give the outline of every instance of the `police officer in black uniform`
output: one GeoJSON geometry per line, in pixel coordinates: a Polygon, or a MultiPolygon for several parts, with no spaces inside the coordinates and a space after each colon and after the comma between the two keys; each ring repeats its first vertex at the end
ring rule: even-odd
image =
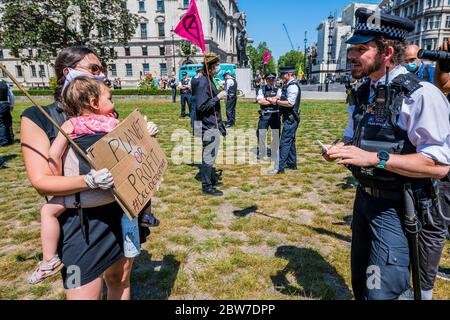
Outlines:
{"type": "Polygon", "coordinates": [[[4,146],[9,145],[14,143],[14,136],[12,124],[12,114],[14,106],[14,96],[8,84],[4,80],[0,80],[0,146],[4,146]]]}
{"type": "Polygon", "coordinates": [[[414,25],[409,19],[383,14],[375,16],[373,12],[361,7],[355,14],[357,21],[354,35],[346,42],[353,45],[349,54],[349,60],[353,63],[352,76],[356,79],[368,78],[355,92],[355,109],[351,118],[353,130],[350,145],[339,144],[329,148],[323,157],[349,167],[359,182],[353,210],[351,262],[353,291],[356,299],[394,299],[411,297],[410,280],[410,260],[413,270],[420,267],[420,273],[413,272],[413,279],[419,278],[420,285],[416,298],[431,299],[439,261],[445,242],[445,213],[439,212],[437,198],[432,178],[440,179],[448,173],[450,166],[450,146],[447,138],[450,131],[450,106],[444,95],[434,86],[427,82],[421,82],[403,67],[406,34],[414,29],[414,25]],[[410,248],[420,247],[420,265],[415,264],[418,259],[410,259],[410,248]],[[419,230],[418,243],[410,240],[416,237],[419,230]],[[415,216],[415,209],[418,213],[419,223],[415,216]],[[378,20],[382,25],[373,24],[378,20]]]}
{"type": "Polygon", "coordinates": [[[295,77],[296,67],[280,67],[280,77],[284,85],[283,85],[281,97],[268,98],[268,101],[279,107],[282,118],[283,127],[280,140],[279,159],[278,166],[268,172],[270,174],[279,174],[284,173],[286,168],[294,170],[297,170],[296,137],[297,130],[300,122],[300,111],[301,91],[300,86],[295,77]]]}
{"type": "Polygon", "coordinates": [[[257,101],[260,106],[259,114],[260,114],[257,128],[258,148],[258,159],[264,159],[268,154],[266,147],[266,141],[267,133],[269,126],[272,130],[272,135],[271,156],[276,160],[278,156],[279,141],[281,124],[280,117],[279,107],[269,101],[269,98],[281,97],[282,92],[281,89],[275,86],[276,73],[267,73],[265,77],[266,84],[259,89],[257,93],[257,101]]]}
{"type": "Polygon", "coordinates": [[[220,136],[226,136],[226,129],[222,120],[220,101],[226,99],[227,95],[226,90],[219,93],[213,77],[220,72],[219,57],[213,53],[206,53],[205,59],[203,76],[199,77],[197,81],[192,84],[192,90],[195,95],[197,118],[202,124],[202,140],[203,146],[202,159],[202,163],[200,171],[202,183],[202,189],[204,194],[215,196],[222,196],[223,192],[215,188],[222,184],[218,179],[214,165],[220,146],[220,136]]]}
{"type": "Polygon", "coordinates": [[[185,72],[182,72],[182,80],[181,80],[179,85],[181,101],[181,112],[180,116],[183,118],[187,116],[186,113],[186,104],[188,105],[189,113],[190,115],[191,113],[191,90],[190,83],[191,79],[187,77],[187,72],[183,71],[185,72]]]}
{"type": "Polygon", "coordinates": [[[225,83],[225,89],[227,92],[228,96],[226,102],[226,111],[227,119],[226,128],[228,128],[234,126],[236,121],[236,113],[237,95],[237,91],[238,85],[236,80],[231,76],[231,72],[230,71],[226,71],[224,75],[225,83]]]}

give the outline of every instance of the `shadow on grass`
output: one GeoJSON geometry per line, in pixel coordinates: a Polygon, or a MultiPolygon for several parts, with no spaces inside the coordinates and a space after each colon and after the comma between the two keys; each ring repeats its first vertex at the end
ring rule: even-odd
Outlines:
{"type": "Polygon", "coordinates": [[[11,154],[4,156],[0,156],[0,169],[2,168],[6,168],[7,161],[11,160],[17,157],[17,154],[11,154]]]}
{"type": "Polygon", "coordinates": [[[283,221],[287,223],[296,225],[310,230],[314,232],[336,238],[336,239],[347,242],[351,242],[351,237],[340,234],[323,228],[319,228],[304,224],[299,223],[291,220],[275,216],[258,210],[257,206],[251,206],[241,210],[237,210],[233,211],[233,214],[238,217],[246,217],[253,213],[264,216],[268,218],[283,221]]]}
{"type": "Polygon", "coordinates": [[[338,273],[335,268],[326,261],[317,251],[306,248],[300,248],[293,246],[279,246],[275,254],[276,257],[285,259],[289,262],[284,269],[278,271],[275,275],[271,276],[274,287],[280,293],[291,296],[299,296],[312,299],[337,299],[342,300],[351,298],[351,293],[344,280],[338,273]],[[295,281],[288,279],[288,274],[294,277],[295,281]]]}
{"type": "Polygon", "coordinates": [[[165,255],[161,261],[152,261],[152,256],[147,250],[142,250],[140,255],[135,260],[131,277],[132,299],[147,300],[167,300],[170,296],[175,283],[180,266],[180,262],[176,259],[174,255],[165,255]]]}

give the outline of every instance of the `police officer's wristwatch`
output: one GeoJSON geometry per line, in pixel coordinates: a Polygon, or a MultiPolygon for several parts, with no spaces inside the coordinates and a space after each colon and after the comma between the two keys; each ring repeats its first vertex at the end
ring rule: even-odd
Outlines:
{"type": "Polygon", "coordinates": [[[390,157],[389,153],[385,151],[382,150],[377,153],[377,156],[380,161],[379,162],[376,166],[376,168],[383,169],[385,168],[386,164],[390,157]]]}

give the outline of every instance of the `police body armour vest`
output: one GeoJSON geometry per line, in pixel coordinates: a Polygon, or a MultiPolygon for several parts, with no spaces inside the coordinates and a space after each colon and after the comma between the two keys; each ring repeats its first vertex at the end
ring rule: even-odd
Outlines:
{"type": "Polygon", "coordinates": [[[299,84],[297,80],[294,80],[287,85],[282,87],[282,100],[287,100],[287,91],[290,86],[295,85],[298,87],[298,94],[295,102],[292,108],[280,108],[280,112],[284,115],[288,115],[291,113],[295,113],[297,119],[299,119],[300,115],[300,109],[301,93],[301,89],[299,84]]]}
{"type": "Polygon", "coordinates": [[[7,83],[4,81],[0,81],[0,102],[8,101],[8,92],[9,88],[7,83]]]}
{"type": "Polygon", "coordinates": [[[231,87],[227,88],[228,95],[232,97],[236,96],[237,90],[237,83],[235,79],[231,79],[233,80],[233,85],[231,87]]]}
{"type": "MultiPolygon", "coordinates": [[[[189,79],[185,78],[187,79],[182,79],[181,82],[182,85],[189,85],[189,79]]],[[[181,90],[181,93],[190,93],[190,90],[188,89],[185,89],[181,90]]]]}
{"type": "MultiPolygon", "coordinates": [[[[404,98],[409,96],[415,91],[421,87],[417,76],[412,74],[402,74],[395,78],[390,85],[390,97],[385,103],[378,98],[372,103],[368,103],[370,91],[370,80],[362,84],[358,89],[356,93],[355,110],[353,114],[354,128],[353,145],[370,152],[378,152],[382,150],[392,154],[409,154],[416,153],[416,148],[410,141],[405,130],[401,129],[397,124],[404,98]]],[[[404,183],[410,183],[417,187],[431,181],[428,179],[416,179],[398,175],[386,170],[375,168],[363,168],[355,166],[351,166],[353,174],[363,186],[391,190],[402,190],[404,183]]]]}
{"type": "MultiPolygon", "coordinates": [[[[270,88],[268,85],[264,85],[262,88],[262,92],[265,98],[275,97],[277,95],[278,89],[279,88],[274,87],[270,88]]],[[[279,107],[271,104],[272,105],[265,106],[261,106],[261,109],[264,110],[272,110],[274,111],[279,110],[279,107]]]]}

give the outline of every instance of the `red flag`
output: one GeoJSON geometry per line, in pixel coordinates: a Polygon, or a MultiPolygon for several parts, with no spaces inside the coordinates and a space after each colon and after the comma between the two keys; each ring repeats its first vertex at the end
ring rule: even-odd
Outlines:
{"type": "Polygon", "coordinates": [[[206,49],[204,38],[204,35],[202,27],[202,23],[198,11],[195,0],[191,0],[190,5],[187,11],[175,29],[174,32],[184,39],[186,39],[201,48],[202,52],[205,53],[206,49]]]}
{"type": "Polygon", "coordinates": [[[265,50],[264,55],[263,65],[266,65],[268,63],[272,56],[271,55],[267,50],[266,52],[265,50]]]}

